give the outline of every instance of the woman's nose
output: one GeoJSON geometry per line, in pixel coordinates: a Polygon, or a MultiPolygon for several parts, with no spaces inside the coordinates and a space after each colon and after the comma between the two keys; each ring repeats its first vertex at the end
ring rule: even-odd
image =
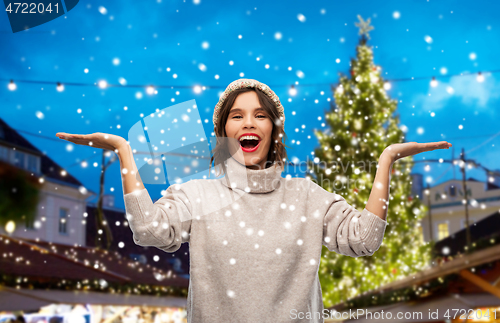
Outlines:
{"type": "Polygon", "coordinates": [[[243,124],[244,128],[255,128],[255,120],[251,120],[253,119],[250,117],[248,118],[246,118],[243,124]]]}

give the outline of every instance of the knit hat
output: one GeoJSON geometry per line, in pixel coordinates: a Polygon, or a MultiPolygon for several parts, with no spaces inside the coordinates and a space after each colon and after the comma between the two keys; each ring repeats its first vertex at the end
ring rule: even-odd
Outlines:
{"type": "Polygon", "coordinates": [[[284,112],[284,108],[281,103],[278,96],[265,84],[253,79],[246,79],[242,78],[234,81],[230,83],[224,92],[221,96],[214,110],[213,119],[214,128],[216,126],[220,111],[224,101],[228,96],[232,92],[238,89],[247,88],[258,88],[271,98],[272,101],[276,104],[278,111],[280,115],[280,119],[284,128],[285,117],[284,112]]]}

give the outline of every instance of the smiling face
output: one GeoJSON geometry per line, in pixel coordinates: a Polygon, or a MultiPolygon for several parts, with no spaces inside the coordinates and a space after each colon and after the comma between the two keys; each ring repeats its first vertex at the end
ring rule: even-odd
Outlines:
{"type": "Polygon", "coordinates": [[[251,169],[264,169],[267,159],[272,140],[273,122],[266,112],[261,106],[257,94],[253,91],[239,94],[230,110],[225,127],[227,137],[237,139],[229,146],[229,152],[237,161],[251,169]],[[235,154],[238,149],[242,149],[242,153],[235,154]],[[249,139],[247,140],[239,141],[241,137],[249,139]],[[242,155],[245,160],[240,160],[242,155]]]}

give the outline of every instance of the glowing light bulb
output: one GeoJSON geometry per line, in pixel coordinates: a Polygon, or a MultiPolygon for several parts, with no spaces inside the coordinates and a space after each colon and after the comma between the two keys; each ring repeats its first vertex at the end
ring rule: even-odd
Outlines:
{"type": "Polygon", "coordinates": [[[107,81],[103,80],[102,80],[98,82],[98,86],[102,89],[103,89],[107,88],[108,84],[107,81]]]}
{"type": "Polygon", "coordinates": [[[13,80],[10,80],[10,83],[8,85],[8,89],[12,91],[15,91],[17,89],[17,85],[15,84],[13,80]]]}
{"type": "Polygon", "coordinates": [[[10,234],[14,232],[16,227],[15,223],[11,220],[12,221],[8,221],[5,226],[5,231],[10,234]]]}
{"type": "Polygon", "coordinates": [[[432,77],[432,82],[431,80],[430,85],[433,87],[437,87],[438,83],[436,79],[434,78],[436,77],[432,77]]]}
{"type": "Polygon", "coordinates": [[[480,83],[484,82],[484,75],[481,74],[481,72],[478,72],[478,77],[477,75],[476,80],[480,83]]]}
{"type": "Polygon", "coordinates": [[[297,90],[294,86],[293,84],[289,91],[289,95],[294,96],[297,94],[297,90]]]}
{"type": "Polygon", "coordinates": [[[62,84],[58,82],[57,85],[56,89],[58,89],[56,90],[60,92],[64,91],[64,85],[62,85],[62,84]]]}

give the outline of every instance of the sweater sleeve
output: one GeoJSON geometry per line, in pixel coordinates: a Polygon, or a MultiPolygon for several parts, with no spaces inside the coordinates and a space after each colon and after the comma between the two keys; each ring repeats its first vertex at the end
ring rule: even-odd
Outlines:
{"type": "Polygon", "coordinates": [[[370,256],[379,248],[382,242],[387,222],[369,211],[365,208],[360,212],[346,202],[342,196],[334,193],[327,192],[333,201],[329,205],[324,219],[323,232],[323,243],[329,250],[344,255],[353,257],[370,256]]]}
{"type": "Polygon", "coordinates": [[[133,233],[133,239],[136,244],[142,246],[154,246],[166,252],[172,253],[178,250],[183,242],[189,242],[189,238],[191,229],[191,206],[185,192],[176,184],[171,186],[166,190],[166,194],[154,203],[152,201],[146,189],[130,193],[124,195],[124,200],[127,217],[130,227],[133,233]]]}

